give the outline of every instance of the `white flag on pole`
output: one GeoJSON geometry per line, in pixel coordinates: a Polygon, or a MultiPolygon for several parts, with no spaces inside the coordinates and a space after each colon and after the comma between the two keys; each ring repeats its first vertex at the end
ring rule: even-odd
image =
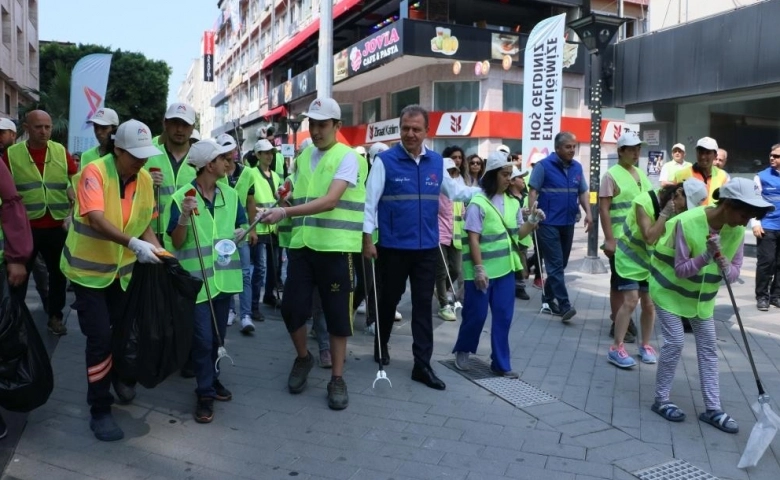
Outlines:
{"type": "Polygon", "coordinates": [[[71,82],[68,139],[68,150],[73,153],[82,152],[98,144],[94,135],[91,125],[87,121],[102,106],[106,93],[112,54],[91,54],[81,58],[73,68],[71,82]]]}

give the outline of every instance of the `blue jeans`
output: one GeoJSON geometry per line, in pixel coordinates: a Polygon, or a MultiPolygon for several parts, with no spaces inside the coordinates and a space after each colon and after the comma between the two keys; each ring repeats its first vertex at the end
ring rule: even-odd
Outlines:
{"type": "Polygon", "coordinates": [[[266,274],[266,257],[265,250],[269,248],[267,244],[258,243],[251,247],[250,248],[250,253],[252,270],[251,275],[251,308],[254,312],[259,309],[260,298],[263,281],[266,274]]]}
{"type": "MultiPolygon", "coordinates": [[[[251,316],[252,284],[251,286],[252,267],[250,251],[251,246],[244,240],[238,247],[242,270],[242,274],[243,288],[242,292],[238,294],[239,300],[240,318],[247,316],[251,316]]],[[[234,310],[234,303],[231,297],[230,306],[230,310],[234,310]]]]}
{"type": "Polygon", "coordinates": [[[551,303],[555,299],[562,311],[566,311],[571,305],[565,283],[564,274],[569,258],[572,246],[574,231],[574,225],[556,226],[541,224],[537,231],[538,245],[547,274],[543,296],[544,302],[551,303]]]}
{"type": "Polygon", "coordinates": [[[506,372],[511,371],[511,357],[508,337],[513,317],[514,308],[515,274],[511,272],[503,276],[495,279],[490,279],[487,292],[483,293],[477,289],[473,280],[466,280],[464,286],[465,290],[464,305],[462,312],[462,321],[453,353],[458,352],[476,353],[480,336],[487,318],[488,308],[490,306],[491,316],[491,366],[495,371],[506,372]]]}
{"type": "MultiPolygon", "coordinates": [[[[214,329],[210,307],[208,301],[196,304],[194,321],[193,342],[191,349],[191,358],[197,382],[196,394],[200,397],[209,397],[213,398],[216,394],[214,384],[218,377],[215,366],[219,344],[214,329]]],[[[232,296],[228,294],[219,294],[212,299],[219,333],[224,342],[227,325],[228,314],[232,296]]]]}

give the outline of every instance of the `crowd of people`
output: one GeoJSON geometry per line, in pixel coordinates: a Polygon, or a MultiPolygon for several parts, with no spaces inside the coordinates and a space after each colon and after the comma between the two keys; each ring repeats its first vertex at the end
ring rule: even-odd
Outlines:
{"type": "MultiPolygon", "coordinates": [[[[214,419],[215,403],[233,399],[214,365],[229,327],[238,321],[240,334],[252,335],[263,316],[259,304],[279,309],[295,353],[287,383],[290,394],[303,393],[314,364],[331,369],[326,402],[332,410],[346,409],[349,403],[344,363],[357,312],[364,311],[366,331],[374,335],[374,361],[389,366],[392,330],[407,283],[411,286],[412,379],[438,391],[447,389],[432,367],[434,298],[442,321],[462,320],[453,350],[456,368],[468,371],[490,309],[492,322],[490,368],[496,376],[513,379],[509,336],[517,299],[528,301],[527,282],[542,290],[542,303],[566,325],[577,315],[564,279],[576,225],[583,218],[586,230],[592,227],[589,187],[575,155],[578,140],[569,131],[556,134],[553,153],[525,169],[521,155],[502,145],[484,159],[453,144],[440,153],[427,148],[428,112],[418,105],[405,106],[400,115],[400,143],[354,148],[337,140],[342,110],[332,98],[317,98],[306,111],[309,136],[288,163],[276,149],[273,128],[265,129],[251,151],[241,159],[238,141],[227,134],[205,139],[194,129],[197,118],[192,106],[177,102],[167,108],[160,137],[138,120],[123,121],[110,107],[98,110],[90,119],[98,145],[75,160],[62,145],[51,140],[51,117],[40,109],[25,117],[26,142],[15,143],[16,124],[0,119],[0,141],[5,149],[0,174],[3,268],[14,297],[24,302],[29,274],[34,273],[51,335],[68,334],[63,318],[68,280],[73,290],[80,331],[87,337],[85,363],[91,429],[98,440],[113,441],[125,436],[112,414],[113,402],[131,403],[136,395],[134,378],[120,378],[113,367],[111,325],[121,317],[135,263],[159,263],[164,256],[175,256],[186,271],[205,282],[195,301],[192,348],[181,375],[196,378],[194,420],[206,424],[214,419]],[[317,338],[318,359],[308,349],[308,335],[317,338]]],[[[611,268],[610,297],[613,341],[606,359],[622,369],[637,364],[624,347],[638,336],[641,362],[658,364],[654,411],[670,421],[682,421],[686,416],[669,398],[686,322],[695,335],[705,407],[699,419],[727,432],[736,432],[738,424],[720,408],[713,310],[721,275],[733,282],[742,268],[744,227],[750,222],[760,245],[756,294],[759,310],[780,305],[778,242],[780,223],[780,144],[772,147],[769,167],[751,180],[729,177],[722,168],[727,157],[708,136],[697,141],[697,164],[685,163],[685,145],[673,146],[673,159],[661,169],[661,188],[655,189],[637,165],[642,141],[630,131],[618,139],[619,162],[606,173],[599,187],[599,212],[611,268]],[[657,319],[665,342],[658,353],[651,345],[657,319]],[[642,309],[639,332],[630,320],[638,304],[642,309]]],[[[0,439],[6,429],[0,418],[0,439]]]]}

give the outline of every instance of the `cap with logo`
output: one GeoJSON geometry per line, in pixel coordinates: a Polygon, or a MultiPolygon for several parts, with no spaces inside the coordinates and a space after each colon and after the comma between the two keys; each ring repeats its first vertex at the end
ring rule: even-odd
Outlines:
{"type": "Polygon", "coordinates": [[[146,159],[161,154],[161,151],[153,145],[151,131],[148,126],[137,120],[132,119],[120,124],[114,136],[114,146],[126,151],[134,157],[141,159],[146,159]]]}
{"type": "Polygon", "coordinates": [[[110,125],[115,126],[119,125],[119,119],[118,115],[116,111],[110,108],[103,107],[97,110],[90,118],[87,122],[99,125],[106,126],[110,125]]]}
{"type": "Polygon", "coordinates": [[[304,116],[314,120],[326,120],[330,119],[337,120],[341,120],[341,109],[337,102],[331,98],[318,98],[311,103],[307,112],[303,113],[304,116]]]}
{"type": "Polygon", "coordinates": [[[383,143],[379,142],[375,143],[369,147],[368,154],[370,159],[372,159],[377,155],[387,150],[389,150],[389,146],[383,143]]]}
{"type": "Polygon", "coordinates": [[[677,143],[673,145],[672,150],[673,151],[676,149],[680,149],[684,154],[686,151],[685,145],[681,143],[677,143]]]}
{"type": "Polygon", "coordinates": [[[16,124],[11,120],[8,118],[0,118],[0,131],[5,130],[10,130],[14,132],[17,132],[16,124]]]}
{"type": "Polygon", "coordinates": [[[494,152],[490,153],[487,159],[485,168],[485,172],[510,166],[514,165],[509,159],[508,155],[506,153],[499,151],[494,152]]]}
{"type": "Polygon", "coordinates": [[[687,208],[692,209],[702,204],[707,199],[709,194],[705,183],[695,178],[688,178],[682,183],[683,189],[686,199],[687,208]]]}
{"type": "Polygon", "coordinates": [[[164,116],[165,120],[177,118],[182,120],[188,124],[193,126],[196,121],[196,116],[194,108],[190,105],[185,103],[173,103],[168,108],[164,116]]]}
{"type": "Polygon", "coordinates": [[[733,199],[761,209],[766,209],[772,212],[775,208],[772,204],[764,200],[758,187],[752,180],[737,177],[730,180],[722,186],[713,192],[713,199],[717,200],[722,199],[733,199]]]}
{"type": "Polygon", "coordinates": [[[200,132],[196,129],[193,129],[191,136],[190,134],[190,139],[198,141],[201,140],[201,136],[200,132]]]}
{"type": "Polygon", "coordinates": [[[271,142],[266,139],[261,139],[256,142],[254,146],[254,150],[256,153],[259,152],[264,152],[271,151],[275,148],[271,143],[271,142]]]}
{"type": "Polygon", "coordinates": [[[510,153],[510,149],[507,145],[503,145],[503,144],[498,147],[497,147],[496,151],[503,152],[507,154],[508,156],[510,153]]]}
{"type": "Polygon", "coordinates": [[[219,145],[214,139],[205,139],[197,142],[192,145],[187,156],[187,162],[198,169],[202,168],[214,160],[220,155],[227,153],[233,150],[233,146],[225,146],[219,145]]]}
{"type": "Polygon", "coordinates": [[[708,137],[704,137],[699,139],[696,146],[697,149],[700,148],[710,151],[717,151],[719,147],[715,139],[708,137]]]}
{"type": "Polygon", "coordinates": [[[646,144],[642,141],[637,133],[632,131],[627,131],[620,136],[617,142],[617,148],[619,149],[623,147],[629,147],[646,144]]]}
{"type": "Polygon", "coordinates": [[[216,142],[221,146],[225,146],[225,147],[229,146],[234,149],[237,147],[236,141],[235,141],[234,137],[226,133],[222,133],[216,138],[216,142]]]}
{"type": "Polygon", "coordinates": [[[367,153],[366,149],[362,146],[357,146],[359,147],[355,147],[355,151],[362,156],[365,157],[367,153]]]}
{"type": "Polygon", "coordinates": [[[513,179],[517,177],[526,177],[530,172],[527,170],[522,170],[518,169],[515,165],[515,167],[513,167],[512,173],[509,179],[513,179]]]}

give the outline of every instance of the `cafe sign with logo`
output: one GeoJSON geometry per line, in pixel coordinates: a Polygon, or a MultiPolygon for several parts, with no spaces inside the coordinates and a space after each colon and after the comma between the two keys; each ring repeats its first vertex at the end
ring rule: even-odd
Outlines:
{"type": "Polygon", "coordinates": [[[402,31],[402,23],[397,22],[379,31],[373,35],[346,49],[334,55],[334,83],[375,68],[392,60],[402,55],[402,46],[403,42],[402,31]]]}

